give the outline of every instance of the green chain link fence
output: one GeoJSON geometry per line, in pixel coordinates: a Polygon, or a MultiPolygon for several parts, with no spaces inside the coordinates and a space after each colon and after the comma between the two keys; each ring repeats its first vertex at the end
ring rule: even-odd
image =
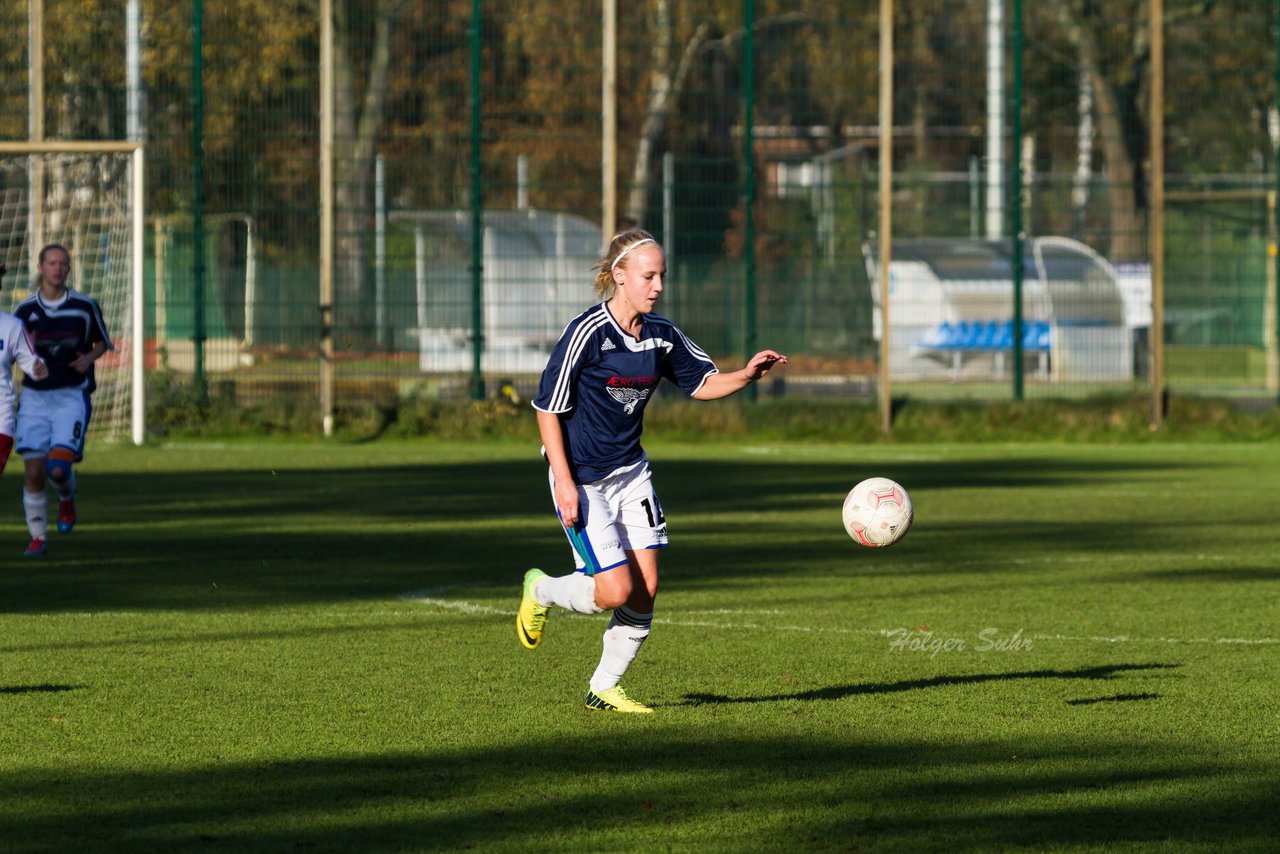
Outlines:
{"type": "MultiPolygon", "coordinates": [[[[608,0],[332,0],[333,394],[337,404],[417,395],[463,398],[509,385],[528,397],[551,343],[569,318],[592,301],[591,269],[608,229],[631,220],[654,232],[669,252],[670,280],[660,308],[727,367],[755,347],[776,346],[795,361],[765,395],[871,397],[887,376],[896,396],[991,397],[1043,397],[1150,391],[1152,1],[895,0],[892,259],[889,329],[878,309],[880,9],[854,0],[653,0],[617,4],[615,56],[605,53],[608,0]],[[1023,347],[1011,346],[1014,210],[1024,235],[1023,347]],[[607,143],[605,77],[616,76],[616,152],[607,143]],[[890,365],[881,371],[879,337],[888,332],[890,365]],[[610,203],[602,163],[616,162],[610,203]]],[[[43,14],[43,134],[50,139],[125,139],[131,103],[140,103],[139,129],[147,145],[147,366],[251,408],[294,395],[322,408],[322,160],[322,3],[141,1],[136,94],[130,95],[127,5],[103,0],[0,0],[0,21],[9,37],[0,48],[0,139],[31,136],[32,8],[43,14]]],[[[1170,390],[1275,399],[1276,23],[1280,2],[1163,2],[1165,162],[1164,381],[1170,390]]],[[[0,173],[9,268],[26,266],[21,171],[0,173]]]]}

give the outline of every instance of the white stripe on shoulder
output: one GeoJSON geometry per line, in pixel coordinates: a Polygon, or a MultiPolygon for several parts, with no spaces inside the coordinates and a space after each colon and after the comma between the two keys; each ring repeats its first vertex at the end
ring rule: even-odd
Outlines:
{"type": "Polygon", "coordinates": [[[678,328],[673,326],[674,331],[679,337],[684,346],[696,357],[710,363],[714,363],[708,354],[699,347],[678,328]]]}
{"type": "Polygon", "coordinates": [[[581,358],[594,334],[600,327],[610,322],[602,303],[599,308],[586,312],[577,329],[573,332],[565,353],[549,402],[549,411],[563,412],[570,408],[569,404],[572,399],[571,386],[573,373],[572,369],[581,358]]]}

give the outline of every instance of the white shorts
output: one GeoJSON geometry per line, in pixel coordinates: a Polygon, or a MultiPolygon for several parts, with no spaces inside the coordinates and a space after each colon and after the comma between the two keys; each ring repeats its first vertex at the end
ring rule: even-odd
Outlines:
{"type": "MultiPolygon", "coordinates": [[[[598,482],[578,486],[579,520],[572,528],[562,525],[572,547],[577,570],[591,576],[626,563],[626,552],[668,547],[668,532],[666,522],[651,481],[651,472],[646,460],[618,470],[598,482]]],[[[554,502],[554,475],[548,473],[554,502]]]]}
{"type": "Polygon", "coordinates": [[[25,458],[38,458],[46,456],[52,447],[60,446],[73,450],[76,463],[82,459],[84,442],[92,410],[89,393],[81,388],[38,390],[25,388],[19,397],[15,441],[16,450],[25,458]]]}

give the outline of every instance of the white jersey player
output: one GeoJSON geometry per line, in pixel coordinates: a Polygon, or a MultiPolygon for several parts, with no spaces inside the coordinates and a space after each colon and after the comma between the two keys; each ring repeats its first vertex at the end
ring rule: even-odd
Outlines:
{"type": "MultiPolygon", "coordinates": [[[[48,376],[46,365],[36,354],[34,342],[22,323],[8,312],[0,311],[0,473],[3,472],[13,447],[16,418],[16,397],[13,379],[13,368],[15,364],[26,374],[38,379],[48,376]]],[[[3,277],[6,267],[0,262],[0,281],[3,277]]]]}

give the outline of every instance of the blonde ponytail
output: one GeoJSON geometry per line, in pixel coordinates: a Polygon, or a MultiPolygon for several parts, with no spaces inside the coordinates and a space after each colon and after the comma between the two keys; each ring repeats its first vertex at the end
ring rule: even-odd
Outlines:
{"type": "Polygon", "coordinates": [[[612,274],[614,269],[620,265],[625,268],[626,262],[625,256],[633,249],[644,243],[657,243],[654,237],[643,229],[635,228],[620,232],[612,237],[606,253],[593,268],[598,271],[594,283],[595,290],[602,299],[607,299],[612,295],[615,285],[612,274]]]}

